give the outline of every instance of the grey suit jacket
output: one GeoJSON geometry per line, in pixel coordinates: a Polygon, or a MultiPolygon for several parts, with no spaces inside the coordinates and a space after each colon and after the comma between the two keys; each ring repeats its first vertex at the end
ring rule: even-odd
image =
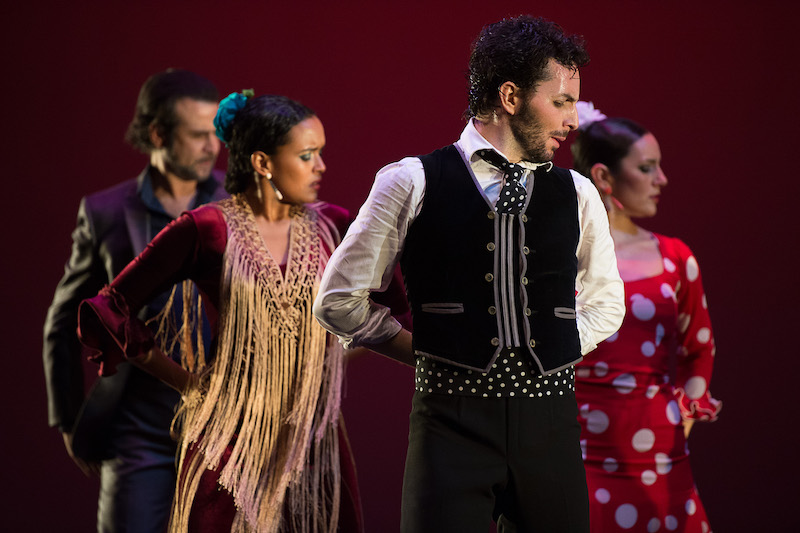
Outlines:
{"type": "MultiPolygon", "coordinates": [[[[76,227],[72,235],[73,242],[71,255],[65,267],[65,273],[58,285],[44,325],[43,359],[48,396],[49,424],[73,433],[73,452],[86,459],[100,459],[99,453],[105,447],[101,441],[102,429],[111,417],[124,388],[130,368],[122,364],[117,375],[97,380],[89,394],[84,398],[83,363],[81,359],[81,348],[76,334],[78,305],[82,300],[93,296],[143,250],[153,235],[148,235],[148,212],[138,193],[141,182],[147,178],[148,166],[138,177],[85,197],[80,202],[76,227]]],[[[228,196],[221,185],[222,173],[215,170],[212,176],[218,183],[211,199],[218,200],[228,196]]]]}

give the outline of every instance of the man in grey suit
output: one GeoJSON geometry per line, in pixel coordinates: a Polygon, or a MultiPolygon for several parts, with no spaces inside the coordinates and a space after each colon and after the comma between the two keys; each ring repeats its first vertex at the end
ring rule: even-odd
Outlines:
{"type": "MultiPolygon", "coordinates": [[[[99,473],[101,481],[98,509],[98,532],[154,532],[166,529],[175,482],[175,445],[168,432],[179,394],[145,373],[124,364],[116,375],[97,380],[85,398],[81,352],[76,333],[78,304],[110,282],[142,250],[152,238],[181,212],[227,196],[221,185],[221,173],[213,170],[220,147],[214,132],[213,120],[217,110],[218,91],[210,81],[192,72],[171,69],[151,76],[142,86],[126,139],[131,145],[149,156],[149,164],[137,177],[81,199],[71,253],[49,309],[44,329],[43,357],[48,394],[49,424],[61,430],[68,454],[85,473],[99,473]]],[[[139,315],[144,319],[157,315],[166,302],[168,293],[157,298],[139,315]]]]}

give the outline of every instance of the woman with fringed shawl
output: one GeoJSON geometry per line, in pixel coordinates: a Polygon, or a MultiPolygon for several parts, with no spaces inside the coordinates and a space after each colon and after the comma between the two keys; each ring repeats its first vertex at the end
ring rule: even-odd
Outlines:
{"type": "Polygon", "coordinates": [[[101,374],[113,374],[116,364],[128,360],[184,393],[175,426],[180,441],[179,474],[169,531],[326,532],[363,530],[353,462],[340,425],[340,396],[343,362],[342,349],[312,317],[312,305],[325,264],[351,219],[345,209],[316,201],[324,166],[320,153],[326,142],[322,123],[309,108],[282,96],[253,96],[251,90],[232,94],[222,101],[215,121],[217,133],[230,150],[225,186],[232,198],[188,212],[171,224],[108,286],[81,306],[79,331],[84,344],[101,365],[101,374]],[[185,279],[196,284],[213,331],[212,356],[206,362],[201,341],[189,338],[193,312],[185,311],[182,328],[177,336],[182,358],[181,366],[162,354],[171,352],[136,317],[136,311],[152,296],[185,279]]]}

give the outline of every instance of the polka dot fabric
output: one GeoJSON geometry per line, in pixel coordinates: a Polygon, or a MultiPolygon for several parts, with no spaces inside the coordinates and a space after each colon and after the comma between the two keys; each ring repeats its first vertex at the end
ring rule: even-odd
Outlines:
{"type": "Polygon", "coordinates": [[[513,214],[519,214],[523,209],[526,201],[527,191],[520,181],[526,171],[524,167],[509,162],[493,150],[484,149],[476,152],[480,157],[499,169],[504,173],[504,183],[497,202],[496,207],[498,213],[513,214]]]}
{"type": "Polygon", "coordinates": [[[625,283],[627,313],[620,331],[602,343],[576,367],[576,396],[582,428],[581,442],[589,489],[592,532],[663,532],[708,533],[711,529],[693,480],[682,425],[682,419],[715,420],[721,406],[708,392],[715,352],[713,336],[698,265],[690,249],[680,240],[657,235],[664,266],[663,273],[654,277],[625,283]],[[669,380],[671,360],[675,367],[675,381],[669,380]]]}
{"type": "Polygon", "coordinates": [[[518,397],[539,398],[568,395],[574,393],[574,369],[571,367],[547,376],[540,376],[537,369],[517,350],[512,350],[501,353],[488,373],[458,368],[423,357],[417,358],[415,384],[418,392],[489,397],[518,397]]]}

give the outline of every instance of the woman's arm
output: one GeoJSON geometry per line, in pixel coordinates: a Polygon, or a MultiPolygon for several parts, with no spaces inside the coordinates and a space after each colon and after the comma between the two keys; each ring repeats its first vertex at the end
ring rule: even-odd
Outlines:
{"type": "MultiPolygon", "coordinates": [[[[689,420],[711,421],[716,419],[722,404],[711,396],[709,389],[716,350],[708,307],[697,260],[689,248],[676,238],[670,243],[677,254],[672,259],[679,270],[680,282],[676,295],[678,316],[677,333],[677,352],[676,371],[674,387],[684,421],[689,420]]],[[[687,435],[691,427],[691,423],[684,428],[687,435]]]]}
{"type": "Polygon", "coordinates": [[[196,382],[196,376],[185,369],[179,364],[172,359],[166,356],[158,347],[155,346],[145,353],[129,359],[130,363],[158,378],[164,383],[182,394],[189,389],[196,382]]]}
{"type": "MultiPolygon", "coordinates": [[[[159,233],[140,255],[133,260],[114,280],[95,297],[82,302],[79,311],[79,321],[78,334],[90,359],[101,364],[101,375],[112,375],[116,370],[116,365],[126,360],[142,360],[155,346],[152,332],[136,316],[137,311],[151,299],[184,279],[191,277],[198,253],[198,231],[192,215],[187,213],[175,220],[159,233]]],[[[179,386],[181,380],[175,381],[176,377],[167,365],[159,364],[151,368],[153,375],[159,379],[173,381],[179,386]],[[161,376],[154,372],[165,372],[161,376]]]]}

